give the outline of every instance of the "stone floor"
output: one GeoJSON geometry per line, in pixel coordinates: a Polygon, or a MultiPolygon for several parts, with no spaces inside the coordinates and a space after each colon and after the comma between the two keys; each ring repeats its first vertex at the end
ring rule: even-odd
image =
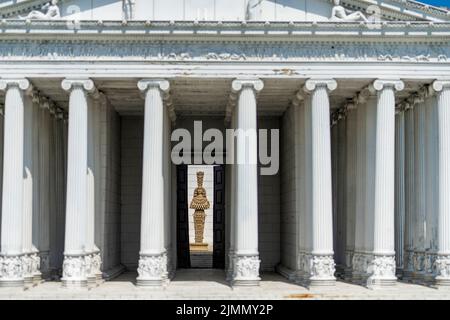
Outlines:
{"type": "Polygon", "coordinates": [[[373,300],[386,299],[405,299],[409,300],[426,299],[441,299],[450,300],[450,290],[436,289],[418,285],[399,282],[397,286],[391,289],[380,290],[371,290],[355,285],[342,282],[338,282],[335,288],[322,288],[310,290],[300,286],[290,283],[278,274],[272,273],[263,273],[260,287],[238,288],[231,289],[224,280],[224,272],[219,270],[178,270],[176,276],[170,284],[164,288],[139,288],[135,286],[134,281],[136,275],[132,273],[126,273],[113,280],[92,288],[75,290],[62,288],[60,282],[46,282],[28,289],[10,288],[0,288],[0,300],[21,299],[60,299],[64,300],[105,299],[136,299],[140,300],[157,299],[183,300],[188,299],[204,300],[213,299],[223,300],[232,299],[240,300],[277,299],[309,300],[320,299],[369,299],[373,300]]]}

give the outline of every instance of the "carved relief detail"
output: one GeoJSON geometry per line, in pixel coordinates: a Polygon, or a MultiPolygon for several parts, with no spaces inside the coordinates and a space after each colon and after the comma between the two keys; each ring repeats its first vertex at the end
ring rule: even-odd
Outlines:
{"type": "Polygon", "coordinates": [[[234,280],[252,280],[259,279],[260,260],[258,256],[244,256],[236,255],[234,258],[235,266],[233,271],[235,276],[233,276],[234,280]]]}
{"type": "Polygon", "coordinates": [[[164,253],[160,255],[142,256],[142,254],[139,261],[138,274],[139,274],[138,279],[145,279],[143,280],[150,279],[148,280],[156,279],[160,280],[167,277],[167,255],[164,253]]]}
{"type": "Polygon", "coordinates": [[[21,256],[0,256],[0,280],[14,281],[15,280],[22,280],[24,271],[23,270],[23,260],[21,256]]]}

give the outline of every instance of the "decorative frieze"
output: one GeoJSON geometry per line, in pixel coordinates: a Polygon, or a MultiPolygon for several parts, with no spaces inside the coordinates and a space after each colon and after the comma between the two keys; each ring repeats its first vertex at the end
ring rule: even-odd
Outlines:
{"type": "Polygon", "coordinates": [[[232,63],[241,62],[309,62],[314,61],[327,62],[363,61],[418,63],[446,63],[450,58],[448,54],[450,45],[445,43],[430,44],[414,43],[376,43],[353,41],[325,42],[319,41],[303,41],[299,43],[261,41],[252,43],[228,42],[223,39],[219,41],[212,41],[206,45],[202,42],[190,40],[154,44],[130,41],[91,42],[88,46],[79,41],[53,42],[42,43],[38,41],[20,42],[9,40],[2,41],[3,59],[10,61],[21,60],[25,59],[35,61],[61,61],[86,60],[109,61],[113,60],[122,61],[150,61],[171,63],[176,62],[196,61],[203,62],[228,62],[232,63]]]}

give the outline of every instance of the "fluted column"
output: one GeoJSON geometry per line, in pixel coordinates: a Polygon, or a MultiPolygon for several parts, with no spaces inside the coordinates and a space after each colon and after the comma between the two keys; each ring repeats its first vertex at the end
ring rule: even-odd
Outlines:
{"type": "Polygon", "coordinates": [[[40,269],[44,278],[48,278],[50,275],[50,198],[49,182],[50,170],[49,164],[50,158],[50,111],[49,113],[50,106],[48,100],[43,100],[40,102],[39,119],[39,127],[40,137],[38,147],[39,145],[39,214],[37,218],[36,226],[34,229],[36,237],[36,241],[35,242],[39,251],[40,259],[40,269]]]}
{"type": "Polygon", "coordinates": [[[169,91],[170,85],[168,81],[164,80],[140,80],[137,87],[145,94],[144,139],[142,189],[141,226],[140,258],[139,262],[137,284],[140,286],[145,286],[162,285],[167,279],[167,257],[164,245],[164,174],[162,157],[164,149],[163,129],[164,117],[164,107],[163,94],[169,91]]]}
{"type": "Polygon", "coordinates": [[[235,223],[236,231],[235,254],[233,276],[233,285],[258,285],[260,280],[259,273],[260,263],[258,245],[258,187],[257,164],[257,107],[256,94],[262,90],[264,86],[263,82],[258,79],[238,79],[232,82],[232,89],[238,96],[238,102],[235,110],[236,114],[236,129],[238,129],[236,151],[236,190],[235,223]]]}
{"type": "Polygon", "coordinates": [[[39,204],[39,196],[36,192],[38,189],[38,177],[37,173],[38,169],[37,164],[36,148],[38,140],[37,115],[38,108],[36,104],[40,100],[36,92],[32,92],[24,97],[25,101],[24,108],[24,160],[23,183],[23,267],[25,284],[31,284],[36,275],[36,279],[40,278],[39,267],[39,259],[36,248],[33,245],[33,217],[38,215],[39,204]]]}
{"type": "Polygon", "coordinates": [[[70,287],[87,286],[87,262],[86,240],[88,211],[87,200],[87,167],[88,161],[87,157],[88,147],[88,100],[87,93],[96,91],[93,81],[88,79],[67,79],[62,82],[62,89],[70,92],[69,107],[68,157],[67,172],[66,225],[63,271],[62,282],[64,286],[70,287]]]}
{"type": "Polygon", "coordinates": [[[437,257],[435,264],[436,275],[435,279],[438,286],[450,286],[450,195],[450,164],[449,160],[450,156],[450,81],[434,81],[433,88],[437,93],[438,130],[438,172],[437,174],[438,180],[438,249],[437,257]]]}
{"type": "MultiPolygon", "coordinates": [[[[86,251],[89,253],[86,259],[87,263],[87,275],[89,283],[94,284],[101,273],[101,260],[100,251],[95,242],[95,232],[96,228],[95,224],[96,218],[96,206],[97,198],[100,196],[96,187],[99,177],[96,168],[96,159],[95,155],[97,147],[96,142],[98,132],[97,128],[98,124],[97,117],[99,110],[100,94],[96,93],[92,95],[93,99],[88,99],[88,142],[87,165],[87,216],[86,239],[86,251]]],[[[62,154],[62,145],[60,151],[62,154]]]]}
{"type": "Polygon", "coordinates": [[[415,157],[414,128],[414,116],[413,103],[407,102],[404,107],[405,111],[404,119],[405,133],[405,161],[404,165],[405,175],[405,219],[404,242],[404,252],[403,275],[403,279],[407,280],[411,279],[414,269],[413,259],[414,249],[415,221],[415,157]]]}
{"type": "Polygon", "coordinates": [[[366,180],[367,173],[366,166],[366,160],[367,156],[366,151],[367,140],[366,137],[367,133],[366,130],[367,99],[366,90],[362,93],[358,94],[355,100],[357,105],[356,124],[356,167],[355,165],[356,174],[355,211],[356,209],[355,224],[355,228],[354,245],[355,249],[352,259],[352,282],[359,283],[363,280],[366,271],[364,265],[365,265],[366,245],[365,241],[366,209],[367,204],[365,200],[366,196],[367,183],[366,180]]]}
{"type": "Polygon", "coordinates": [[[431,86],[424,86],[421,91],[421,95],[424,97],[425,113],[425,185],[426,195],[425,227],[424,225],[425,233],[425,246],[424,281],[430,283],[434,281],[434,272],[433,267],[435,263],[437,247],[437,204],[438,200],[437,193],[437,187],[438,145],[437,131],[438,123],[436,98],[431,86]]]}
{"type": "Polygon", "coordinates": [[[425,109],[424,98],[418,95],[413,98],[414,108],[414,142],[415,162],[414,160],[415,172],[415,226],[413,242],[414,251],[413,258],[413,265],[414,267],[413,278],[417,280],[422,280],[425,272],[425,246],[426,224],[426,177],[425,146],[426,142],[425,137],[425,109]]]}
{"type": "Polygon", "coordinates": [[[4,142],[3,181],[1,235],[0,270],[0,286],[22,286],[24,283],[23,252],[23,176],[24,154],[24,99],[25,91],[30,89],[30,82],[26,79],[2,79],[0,82],[0,90],[5,91],[4,142]]]}
{"type": "Polygon", "coordinates": [[[309,161],[311,174],[311,188],[309,195],[311,214],[311,251],[309,259],[309,285],[334,285],[335,281],[335,263],[333,257],[333,223],[332,200],[331,146],[330,127],[330,110],[329,93],[337,88],[337,84],[335,80],[329,79],[319,79],[315,80],[308,80],[305,84],[304,91],[310,94],[310,111],[306,120],[311,123],[309,139],[306,143],[310,145],[311,154],[310,155],[311,161],[309,161]]]}
{"type": "Polygon", "coordinates": [[[376,80],[372,86],[377,92],[376,129],[375,183],[374,224],[373,259],[371,263],[371,275],[368,280],[368,286],[380,286],[391,285],[396,282],[395,243],[395,130],[395,91],[403,90],[404,86],[403,81],[387,80],[376,80]]]}
{"type": "Polygon", "coordinates": [[[348,110],[346,132],[347,147],[346,152],[346,173],[347,177],[346,184],[346,201],[347,205],[346,212],[346,230],[345,259],[346,263],[344,273],[344,278],[349,281],[352,277],[352,270],[353,266],[352,262],[355,250],[356,217],[357,212],[356,207],[357,181],[357,134],[357,102],[347,105],[348,110]]]}
{"type": "Polygon", "coordinates": [[[397,275],[401,276],[403,272],[404,252],[404,233],[405,211],[405,135],[405,122],[404,107],[403,105],[399,107],[396,114],[395,135],[396,142],[395,151],[395,241],[396,263],[397,275]]]}

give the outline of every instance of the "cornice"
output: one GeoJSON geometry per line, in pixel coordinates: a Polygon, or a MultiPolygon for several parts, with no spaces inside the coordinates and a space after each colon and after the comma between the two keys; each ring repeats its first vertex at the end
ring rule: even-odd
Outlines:
{"type": "Polygon", "coordinates": [[[58,20],[47,21],[37,20],[26,21],[22,20],[1,20],[0,25],[0,40],[18,40],[22,41],[35,40],[68,41],[165,41],[190,40],[205,41],[292,41],[322,39],[336,41],[344,39],[354,39],[358,41],[389,41],[389,39],[407,41],[450,41],[450,22],[405,22],[387,21],[383,22],[376,28],[371,24],[356,22],[274,22],[270,23],[248,22],[245,25],[238,21],[232,22],[215,22],[207,21],[203,22],[187,21],[130,21],[126,24],[120,21],[102,21],[100,25],[97,21],[78,21],[75,28],[73,22],[58,20]]]}

